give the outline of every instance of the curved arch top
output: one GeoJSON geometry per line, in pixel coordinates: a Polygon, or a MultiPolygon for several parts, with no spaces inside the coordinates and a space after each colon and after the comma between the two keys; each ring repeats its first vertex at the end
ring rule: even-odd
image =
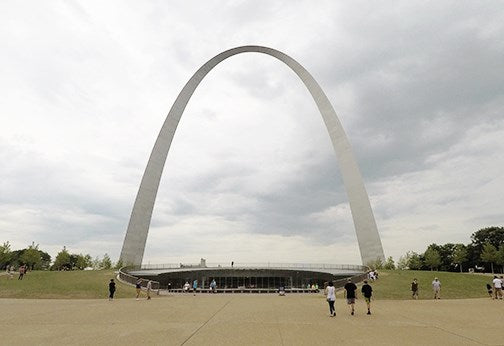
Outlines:
{"type": "Polygon", "coordinates": [[[343,181],[348,197],[358,241],[362,262],[366,264],[377,259],[384,259],[384,253],[367,193],[350,145],[342,126],[328,98],[315,80],[304,67],[287,55],[277,50],[261,46],[241,46],[222,52],[211,59],[198,69],[186,84],[173,104],[161,129],[152,151],[138,191],[131,215],[120,257],[123,264],[141,265],[155,201],[164,165],[177,127],[186,106],[198,85],[209,72],[222,61],[237,54],[251,52],[267,54],[283,62],[295,72],[307,88],[315,101],[325,123],[337,157],[343,181]]]}

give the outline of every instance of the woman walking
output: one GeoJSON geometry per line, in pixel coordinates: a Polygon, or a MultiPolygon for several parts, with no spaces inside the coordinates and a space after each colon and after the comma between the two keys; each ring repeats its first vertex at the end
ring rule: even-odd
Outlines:
{"type": "Polygon", "coordinates": [[[335,288],[332,281],[328,283],[327,292],[327,300],[329,305],[330,311],[330,316],[332,317],[336,316],[335,307],[334,308],[335,300],[335,288]]]}

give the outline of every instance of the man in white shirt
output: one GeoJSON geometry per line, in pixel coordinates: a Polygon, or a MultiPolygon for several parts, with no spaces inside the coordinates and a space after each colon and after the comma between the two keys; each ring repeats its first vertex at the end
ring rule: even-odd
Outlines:
{"type": "Polygon", "coordinates": [[[440,295],[441,283],[436,276],[434,280],[432,283],[432,285],[434,293],[434,299],[440,299],[440,295]]]}
{"type": "Polygon", "coordinates": [[[152,282],[150,279],[147,284],[146,291],[147,289],[147,300],[150,300],[151,298],[152,282]]]}
{"type": "Polygon", "coordinates": [[[503,283],[501,279],[500,279],[496,276],[494,276],[493,283],[494,289],[495,299],[503,299],[502,291],[502,287],[503,283]]]}

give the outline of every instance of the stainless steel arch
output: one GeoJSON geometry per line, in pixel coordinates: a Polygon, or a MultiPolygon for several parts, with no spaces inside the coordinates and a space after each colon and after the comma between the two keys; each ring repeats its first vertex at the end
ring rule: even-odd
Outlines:
{"type": "Polygon", "coordinates": [[[376,259],[384,259],[384,254],[367,193],[364,186],[361,175],[344,131],[334,110],[329,100],[318,84],[305,68],[292,58],[281,52],[271,48],[259,46],[242,46],[225,51],[215,56],[202,66],[191,78],[184,87],[173,104],[161,129],[152,151],[139,188],[130,219],[120,257],[124,264],[140,265],[142,261],[153,209],[162,173],[169,149],[179,122],[186,106],[194,91],[202,80],[217,64],[234,55],[247,52],[263,53],[275,57],[291,68],[300,78],[311,94],[323,118],[337,156],[343,181],[347,192],[363,264],[376,259]]]}

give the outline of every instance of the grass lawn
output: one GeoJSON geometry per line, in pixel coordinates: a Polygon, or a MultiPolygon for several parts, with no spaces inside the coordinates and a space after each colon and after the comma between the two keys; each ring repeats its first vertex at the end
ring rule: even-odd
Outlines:
{"type": "MultiPolygon", "coordinates": [[[[49,298],[74,299],[108,298],[108,284],[111,278],[115,278],[114,270],[102,270],[100,271],[33,271],[28,273],[23,280],[17,280],[17,275],[10,281],[5,274],[0,276],[0,298],[49,298]]],[[[492,275],[422,271],[396,270],[392,271],[382,270],[379,273],[379,280],[372,283],[375,299],[393,299],[398,300],[411,299],[410,283],[415,277],[419,282],[419,299],[432,299],[431,281],[437,276],[442,283],[441,298],[446,299],[475,298],[488,297],[486,290],[486,283],[491,283],[492,275]]],[[[135,297],[135,288],[116,281],[116,298],[135,297]]]]}
{"type": "Polygon", "coordinates": [[[376,299],[394,299],[398,300],[405,299],[411,299],[411,283],[415,277],[419,283],[419,299],[433,299],[433,293],[431,283],[436,276],[441,283],[441,298],[451,299],[470,298],[481,298],[488,297],[486,289],[486,284],[491,282],[494,277],[490,275],[428,271],[398,270],[379,270],[379,279],[371,284],[373,288],[373,293],[376,299]]]}
{"type": "MultiPolygon", "coordinates": [[[[17,280],[17,275],[11,280],[5,275],[0,276],[0,298],[49,298],[72,299],[108,298],[108,284],[111,278],[115,278],[116,275],[113,270],[100,270],[98,271],[31,271],[26,274],[22,280],[17,280]]],[[[122,284],[116,280],[116,297],[135,297],[135,288],[122,284]]]]}

